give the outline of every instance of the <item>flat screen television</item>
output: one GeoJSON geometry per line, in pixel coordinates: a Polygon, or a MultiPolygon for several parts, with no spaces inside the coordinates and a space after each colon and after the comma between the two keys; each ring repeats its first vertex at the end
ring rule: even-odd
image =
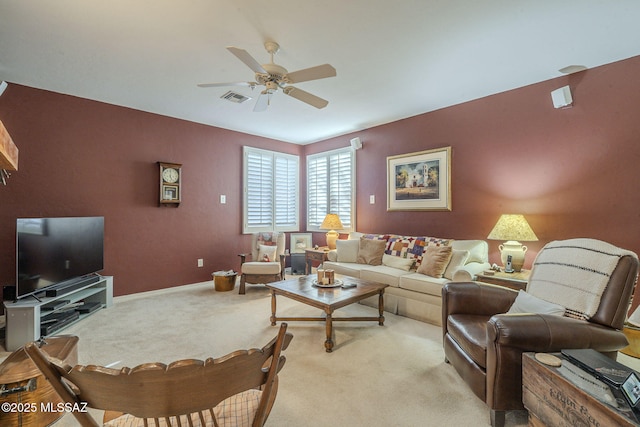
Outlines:
{"type": "Polygon", "coordinates": [[[100,271],[104,268],[104,217],[60,217],[58,218],[18,218],[16,226],[17,254],[17,280],[16,297],[21,298],[73,281],[100,271]]]}

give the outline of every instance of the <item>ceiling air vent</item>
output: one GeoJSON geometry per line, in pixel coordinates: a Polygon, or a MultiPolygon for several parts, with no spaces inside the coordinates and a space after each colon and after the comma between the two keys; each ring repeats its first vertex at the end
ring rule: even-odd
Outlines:
{"type": "Polygon", "coordinates": [[[235,103],[242,103],[246,101],[251,99],[251,98],[238,93],[232,91],[228,91],[228,92],[221,96],[221,98],[222,98],[235,103]]]}

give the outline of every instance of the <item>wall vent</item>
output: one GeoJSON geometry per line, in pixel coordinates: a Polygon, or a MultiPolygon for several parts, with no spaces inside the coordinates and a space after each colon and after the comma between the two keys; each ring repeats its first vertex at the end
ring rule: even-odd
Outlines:
{"type": "Polygon", "coordinates": [[[228,91],[228,92],[221,96],[221,98],[222,98],[235,103],[242,103],[246,101],[251,99],[251,98],[238,93],[232,91],[228,91]]]}

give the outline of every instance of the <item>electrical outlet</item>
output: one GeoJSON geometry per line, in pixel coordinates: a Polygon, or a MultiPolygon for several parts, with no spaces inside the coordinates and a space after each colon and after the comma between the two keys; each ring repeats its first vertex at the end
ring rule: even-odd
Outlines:
{"type": "Polygon", "coordinates": [[[370,195],[370,204],[375,204],[375,195],[370,195]]]}
{"type": "Polygon", "coordinates": [[[222,204],[226,204],[226,195],[220,195],[220,203],[222,204]]]}
{"type": "Polygon", "coordinates": [[[197,262],[197,266],[199,267],[203,267],[204,265],[204,260],[202,259],[198,259],[197,262]]]}

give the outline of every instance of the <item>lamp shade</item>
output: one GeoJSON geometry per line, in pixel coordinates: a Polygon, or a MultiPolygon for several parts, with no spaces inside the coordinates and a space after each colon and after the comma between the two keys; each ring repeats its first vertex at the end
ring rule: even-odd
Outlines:
{"type": "Polygon", "coordinates": [[[326,233],[327,245],[328,249],[336,249],[336,241],[340,235],[334,229],[342,229],[344,228],[338,215],[336,214],[328,213],[320,226],[320,229],[331,230],[326,233]]]}
{"type": "Polygon", "coordinates": [[[535,241],[539,240],[522,214],[503,214],[499,219],[487,238],[493,240],[501,240],[506,242],[498,246],[501,254],[501,260],[505,268],[505,272],[520,272],[524,264],[527,247],[522,245],[519,241],[535,241]]]}
{"type": "Polygon", "coordinates": [[[518,241],[538,241],[537,237],[523,215],[519,214],[503,214],[489,234],[487,238],[491,240],[518,241]]]}
{"type": "Polygon", "coordinates": [[[342,229],[344,228],[338,215],[336,214],[328,213],[330,214],[327,214],[322,223],[320,226],[320,229],[329,230],[342,229]]]}

